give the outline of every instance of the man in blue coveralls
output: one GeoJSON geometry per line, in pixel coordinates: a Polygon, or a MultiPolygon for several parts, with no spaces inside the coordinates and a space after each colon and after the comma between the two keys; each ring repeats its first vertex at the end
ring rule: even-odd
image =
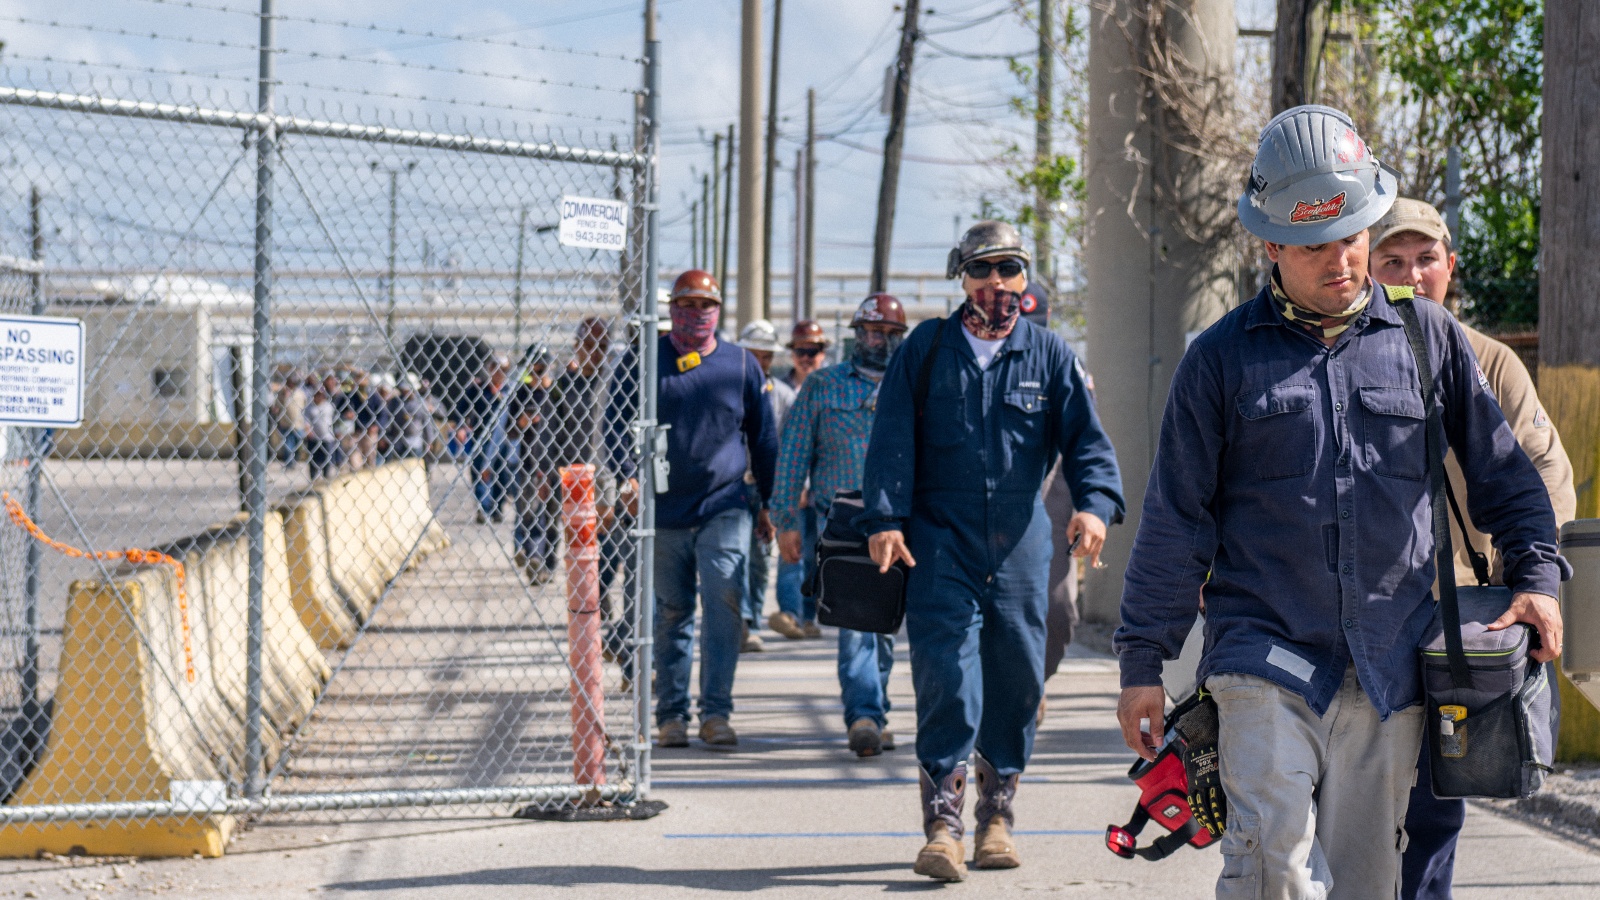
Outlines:
{"type": "Polygon", "coordinates": [[[1094,410],[1076,356],[1058,336],[1018,317],[1030,258],[1015,227],[987,220],[974,225],[948,257],[947,276],[961,276],[966,303],[948,319],[919,324],[894,356],[884,377],[864,471],[864,512],[856,522],[869,539],[871,557],[885,570],[898,560],[910,565],[906,622],[918,719],[917,742],[926,843],[916,861],[915,872],[946,881],[965,878],[962,818],[968,759],[975,749],[979,793],[974,867],[1011,869],[1020,863],[1011,838],[1013,796],[1031,752],[1042,690],[1051,527],[1040,496],[1041,482],[1060,454],[1077,510],[1067,528],[1079,556],[1097,558],[1108,526],[1121,520],[1124,507],[1116,458],[1094,410]]]}

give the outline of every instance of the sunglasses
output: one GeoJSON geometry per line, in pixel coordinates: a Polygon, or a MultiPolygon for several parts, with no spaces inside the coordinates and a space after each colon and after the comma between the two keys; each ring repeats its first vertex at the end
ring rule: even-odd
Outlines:
{"type": "Polygon", "coordinates": [[[824,354],[825,348],[815,347],[817,348],[791,348],[791,355],[809,358],[824,354]]]}
{"type": "Polygon", "coordinates": [[[992,272],[998,271],[1002,278],[1013,278],[1025,272],[1025,265],[1020,260],[1012,259],[1006,259],[998,262],[976,261],[969,263],[965,268],[965,273],[971,277],[981,280],[988,278],[992,272]]]}

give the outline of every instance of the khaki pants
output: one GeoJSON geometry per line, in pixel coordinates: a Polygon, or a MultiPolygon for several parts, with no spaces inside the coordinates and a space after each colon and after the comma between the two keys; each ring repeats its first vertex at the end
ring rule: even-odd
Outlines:
{"type": "Polygon", "coordinates": [[[1216,889],[1217,900],[1373,900],[1397,897],[1405,813],[1422,735],[1422,706],[1407,708],[1381,721],[1350,668],[1326,715],[1317,717],[1302,698],[1261,677],[1236,674],[1212,675],[1206,686],[1215,697],[1219,713],[1221,777],[1229,802],[1226,832],[1220,844],[1225,864],[1216,889]]]}

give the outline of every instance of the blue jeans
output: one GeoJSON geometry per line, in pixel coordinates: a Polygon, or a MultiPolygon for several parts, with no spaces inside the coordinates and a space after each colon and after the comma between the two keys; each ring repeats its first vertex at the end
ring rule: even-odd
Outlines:
{"type": "Polygon", "coordinates": [[[767,579],[769,569],[771,545],[764,543],[754,534],[752,530],[749,542],[747,588],[744,599],[742,611],[744,620],[752,630],[756,629],[762,620],[762,612],[765,604],[767,579]]]}
{"type": "Polygon", "coordinates": [[[747,589],[747,557],[751,526],[750,513],[742,507],[717,514],[696,528],[657,528],[654,565],[657,611],[655,622],[657,722],[688,721],[690,710],[689,685],[693,656],[696,580],[698,574],[702,599],[703,623],[700,638],[700,719],[730,716],[733,710],[732,689],[741,640],[741,608],[747,589]]]}
{"type": "Polygon", "coordinates": [[[634,671],[634,649],[632,645],[636,602],[634,598],[636,587],[633,535],[629,534],[636,524],[634,518],[620,512],[613,527],[603,532],[600,537],[599,585],[603,608],[608,608],[607,599],[619,573],[623,579],[621,613],[611,615],[607,644],[614,654],[624,676],[632,680],[634,671]]]}
{"type": "Polygon", "coordinates": [[[776,590],[778,605],[781,611],[786,612],[802,623],[815,621],[816,605],[814,598],[804,596],[801,592],[801,586],[813,562],[817,537],[817,512],[813,509],[803,509],[801,526],[802,546],[800,562],[792,564],[779,561],[776,590]]]}
{"type": "Polygon", "coordinates": [[[846,727],[861,718],[871,719],[881,728],[885,726],[891,705],[887,690],[894,659],[894,636],[860,632],[840,628],[838,639],[838,673],[846,727]]]}
{"type": "Polygon", "coordinates": [[[517,462],[515,450],[508,442],[474,442],[471,458],[474,495],[483,513],[487,516],[499,513],[515,486],[517,462]],[[486,479],[485,470],[489,473],[486,479]]]}
{"type": "Polygon", "coordinates": [[[518,474],[515,496],[516,517],[513,537],[516,550],[524,556],[526,562],[550,571],[556,571],[560,532],[559,480],[539,472],[524,470],[518,474]],[[547,488],[547,499],[539,499],[539,490],[542,485],[547,488]]]}

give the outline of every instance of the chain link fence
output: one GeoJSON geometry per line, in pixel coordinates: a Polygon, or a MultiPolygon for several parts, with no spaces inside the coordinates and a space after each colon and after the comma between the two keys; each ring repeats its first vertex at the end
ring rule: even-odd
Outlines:
{"type": "Polygon", "coordinates": [[[647,691],[649,612],[635,601],[648,587],[649,504],[631,516],[612,471],[649,439],[655,305],[651,232],[654,160],[649,91],[640,92],[640,124],[628,143],[478,123],[425,121],[248,97],[34,72],[0,66],[0,255],[0,314],[42,313],[83,323],[83,423],[70,429],[5,428],[3,481],[12,520],[0,533],[0,812],[0,855],[28,846],[116,853],[140,834],[145,852],[218,852],[238,814],[310,812],[396,816],[630,805],[648,790],[647,691]],[[564,197],[623,200],[631,238],[622,252],[571,247],[557,240],[564,197]]]}

